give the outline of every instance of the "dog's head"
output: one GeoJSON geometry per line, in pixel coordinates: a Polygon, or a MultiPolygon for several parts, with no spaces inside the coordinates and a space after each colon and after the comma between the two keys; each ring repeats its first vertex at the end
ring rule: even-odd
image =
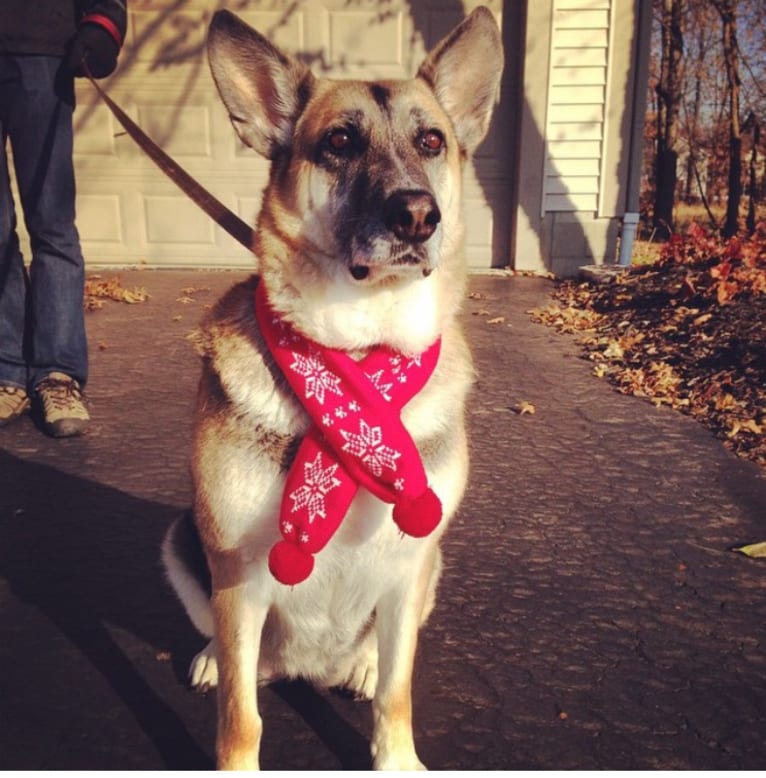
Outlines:
{"type": "Polygon", "coordinates": [[[281,52],[230,12],[220,11],[213,16],[208,39],[209,58],[214,79],[240,139],[272,161],[272,181],[266,205],[276,223],[272,225],[304,260],[314,264],[324,273],[345,275],[358,284],[371,284],[392,276],[428,274],[439,265],[442,245],[459,233],[460,166],[485,135],[496,96],[503,62],[498,30],[491,13],[480,7],[432,51],[413,80],[370,82],[317,80],[305,65],[281,52]]]}

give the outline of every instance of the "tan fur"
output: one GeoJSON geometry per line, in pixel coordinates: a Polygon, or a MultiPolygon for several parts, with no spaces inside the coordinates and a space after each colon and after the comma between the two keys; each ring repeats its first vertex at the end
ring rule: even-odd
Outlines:
{"type": "Polygon", "coordinates": [[[230,290],[203,321],[197,341],[203,361],[193,438],[194,518],[212,580],[212,597],[207,597],[178,550],[179,526],[171,528],[162,550],[168,574],[195,625],[212,640],[191,666],[192,683],[203,688],[218,685],[218,763],[221,768],[248,769],[257,766],[261,727],[255,684],[279,677],[303,677],[323,686],[346,686],[360,697],[373,698],[374,727],[371,748],[376,769],[422,769],[412,737],[411,680],[419,627],[432,610],[441,564],[439,541],[460,502],[469,470],[463,408],[473,377],[470,355],[456,318],[465,290],[461,196],[462,165],[486,133],[503,63],[498,31],[489,12],[480,8],[433,51],[414,80],[377,82],[317,80],[302,64],[285,56],[227,11],[213,18],[208,44],[213,75],[240,138],[273,161],[254,240],[259,276],[230,290]],[[361,489],[334,537],[318,555],[310,578],[293,588],[278,583],[267,569],[268,551],[279,538],[277,518],[286,473],[310,422],[266,348],[255,320],[253,297],[256,284],[265,284],[273,309],[309,338],[360,357],[382,343],[412,356],[442,338],[440,361],[424,389],[405,406],[401,418],[418,447],[431,485],[443,504],[444,520],[427,539],[403,537],[391,519],[391,508],[361,489]],[[336,132],[344,133],[341,152],[330,143],[336,132]],[[412,222],[391,206],[405,201],[412,222]],[[434,131],[445,143],[431,150],[434,131]]]}

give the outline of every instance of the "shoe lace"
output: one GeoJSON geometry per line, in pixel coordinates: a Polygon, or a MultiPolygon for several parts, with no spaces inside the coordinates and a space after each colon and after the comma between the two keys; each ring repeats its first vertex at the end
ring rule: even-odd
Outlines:
{"type": "Polygon", "coordinates": [[[40,382],[37,387],[38,394],[42,397],[44,403],[58,410],[66,409],[70,405],[72,400],[79,402],[83,402],[83,395],[77,383],[72,379],[61,379],[53,377],[47,377],[40,382]]]}

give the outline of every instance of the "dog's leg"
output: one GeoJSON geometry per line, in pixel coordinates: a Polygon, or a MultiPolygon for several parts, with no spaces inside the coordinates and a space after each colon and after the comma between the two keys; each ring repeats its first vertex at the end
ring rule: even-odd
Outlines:
{"type": "MultiPolygon", "coordinates": [[[[422,557],[413,561],[413,565],[420,563],[416,581],[408,576],[401,576],[401,585],[384,596],[376,606],[376,632],[378,637],[379,667],[378,687],[373,702],[374,726],[372,740],[373,761],[375,769],[398,770],[426,769],[416,754],[412,726],[411,682],[419,628],[429,616],[434,606],[437,586],[442,566],[442,560],[438,537],[431,536],[428,540],[417,541],[424,544],[422,557]]],[[[457,425],[451,449],[444,452],[440,461],[432,465],[430,481],[442,500],[444,527],[456,510],[467,482],[468,468],[467,441],[464,428],[457,425]]]]}
{"type": "Polygon", "coordinates": [[[425,770],[415,751],[412,724],[411,682],[418,634],[437,556],[437,548],[434,542],[427,551],[415,585],[410,581],[384,596],[376,606],[376,627],[379,651],[379,674],[377,690],[373,702],[374,725],[372,739],[372,753],[375,770],[425,770]]]}
{"type": "Polygon", "coordinates": [[[239,583],[228,588],[214,589],[213,599],[218,667],[218,721],[216,751],[219,769],[240,770],[258,769],[258,758],[262,728],[262,724],[257,705],[257,667],[261,633],[268,609],[259,605],[247,583],[239,583]]]}

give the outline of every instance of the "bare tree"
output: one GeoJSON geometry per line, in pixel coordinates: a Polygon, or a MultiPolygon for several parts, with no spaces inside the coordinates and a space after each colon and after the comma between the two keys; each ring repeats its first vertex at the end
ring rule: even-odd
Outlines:
{"type": "Polygon", "coordinates": [[[748,132],[752,133],[752,143],[749,166],[748,177],[748,211],[746,219],[747,232],[751,235],[755,232],[756,226],[756,205],[758,198],[757,171],[758,159],[758,147],[760,143],[760,123],[756,115],[751,111],[742,127],[743,132],[748,132]]]}
{"type": "Polygon", "coordinates": [[[739,207],[742,194],[742,133],[739,115],[740,107],[739,94],[740,96],[739,55],[736,25],[737,0],[711,0],[722,19],[722,38],[724,57],[729,93],[729,156],[728,193],[726,218],[722,232],[725,237],[731,237],[739,232],[739,207]]]}
{"type": "Polygon", "coordinates": [[[656,89],[657,93],[657,145],[655,178],[656,182],[653,225],[658,237],[668,237],[673,229],[673,210],[675,199],[679,137],[679,117],[682,98],[683,66],[683,34],[686,0],[660,0],[659,7],[661,18],[661,53],[660,74],[656,89]]]}
{"type": "MultiPolygon", "coordinates": [[[[695,57],[693,98],[691,106],[687,110],[687,126],[686,131],[688,138],[688,152],[686,166],[686,175],[684,193],[684,198],[687,203],[692,201],[693,195],[693,186],[697,170],[698,154],[698,142],[702,89],[702,77],[706,53],[705,40],[706,29],[700,24],[697,30],[697,46],[695,57]]],[[[700,192],[700,196],[704,196],[704,192],[700,192]]]]}

